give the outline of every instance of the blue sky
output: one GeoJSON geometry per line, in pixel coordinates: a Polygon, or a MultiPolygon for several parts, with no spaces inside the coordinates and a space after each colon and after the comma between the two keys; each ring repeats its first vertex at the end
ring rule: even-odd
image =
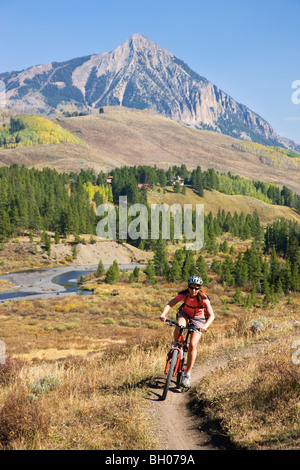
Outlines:
{"type": "Polygon", "coordinates": [[[253,0],[249,2],[242,0],[105,0],[53,0],[49,3],[38,0],[0,0],[0,21],[1,27],[0,50],[0,72],[25,69],[34,65],[55,61],[61,61],[97,53],[111,51],[135,33],[140,33],[167,49],[188,64],[192,69],[212,82],[239,102],[244,104],[268,121],[279,135],[300,142],[300,104],[292,103],[292,83],[300,78],[300,0],[253,0]]]}

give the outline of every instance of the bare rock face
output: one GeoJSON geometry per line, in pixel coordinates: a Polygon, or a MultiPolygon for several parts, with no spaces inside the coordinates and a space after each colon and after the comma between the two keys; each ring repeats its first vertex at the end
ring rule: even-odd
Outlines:
{"type": "Polygon", "coordinates": [[[186,64],[171,53],[140,34],[134,34],[124,43],[111,52],[79,58],[61,63],[53,63],[33,67],[25,71],[0,74],[0,80],[5,81],[8,107],[18,111],[52,113],[64,110],[67,104],[79,110],[89,110],[107,106],[121,106],[139,109],[151,109],[164,116],[201,129],[210,129],[239,138],[277,145],[280,143],[289,148],[293,148],[293,143],[289,141],[282,142],[268,123],[254,112],[236,101],[206,79],[189,68],[186,64]]]}

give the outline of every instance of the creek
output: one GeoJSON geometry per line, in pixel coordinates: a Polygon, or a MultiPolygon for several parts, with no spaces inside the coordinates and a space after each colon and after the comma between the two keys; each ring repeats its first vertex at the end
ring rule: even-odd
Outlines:
{"type": "MultiPolygon", "coordinates": [[[[15,290],[11,290],[4,292],[0,292],[0,302],[21,298],[49,298],[58,295],[78,294],[83,295],[88,295],[93,292],[79,290],[78,280],[81,276],[85,276],[96,271],[98,265],[87,265],[85,266],[80,266],[58,267],[50,268],[25,270],[7,274],[0,276],[0,279],[7,280],[15,285],[15,290]]],[[[125,264],[118,267],[124,270],[130,270],[136,267],[144,267],[144,265],[132,264],[125,264]]],[[[105,265],[104,268],[107,269],[111,265],[105,265]]]]}

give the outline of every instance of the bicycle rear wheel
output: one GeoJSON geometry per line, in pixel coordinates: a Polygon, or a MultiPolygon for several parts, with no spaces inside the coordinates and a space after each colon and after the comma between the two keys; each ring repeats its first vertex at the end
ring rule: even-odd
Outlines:
{"type": "Polygon", "coordinates": [[[167,374],[166,381],[164,387],[163,393],[161,399],[164,400],[165,400],[168,392],[171,380],[173,376],[175,367],[177,362],[179,352],[178,349],[174,349],[172,355],[172,356],[167,374]]]}

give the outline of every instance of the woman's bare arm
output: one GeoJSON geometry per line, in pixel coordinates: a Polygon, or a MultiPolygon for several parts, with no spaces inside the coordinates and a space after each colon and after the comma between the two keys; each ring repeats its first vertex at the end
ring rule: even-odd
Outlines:
{"type": "Polygon", "coordinates": [[[174,298],[164,307],[164,308],[160,317],[160,320],[164,322],[165,322],[166,318],[167,315],[170,309],[171,308],[176,305],[179,301],[174,298]]]}

